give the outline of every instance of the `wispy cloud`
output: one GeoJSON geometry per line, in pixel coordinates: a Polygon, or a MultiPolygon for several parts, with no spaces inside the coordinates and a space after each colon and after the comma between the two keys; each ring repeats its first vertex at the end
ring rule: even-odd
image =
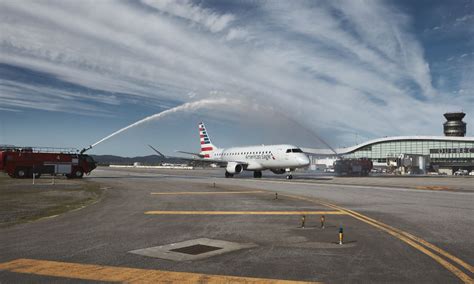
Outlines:
{"type": "Polygon", "coordinates": [[[219,32],[226,28],[235,18],[235,16],[229,13],[221,14],[215,12],[209,9],[203,8],[186,0],[142,0],[141,2],[160,11],[162,11],[174,16],[180,17],[205,27],[212,32],[219,32]]]}
{"type": "MultiPolygon", "coordinates": [[[[432,88],[430,67],[424,58],[423,48],[411,31],[411,19],[389,4],[378,1],[366,1],[362,4],[354,1],[280,2],[256,2],[251,14],[244,15],[187,1],[162,1],[144,0],[140,2],[114,1],[32,1],[26,4],[16,1],[4,1],[0,3],[1,47],[0,62],[47,73],[61,80],[85,87],[110,93],[120,93],[120,96],[76,93],[67,90],[47,89],[37,92],[35,97],[29,96],[28,83],[2,82],[0,100],[2,108],[38,108],[55,111],[66,105],[78,112],[88,109],[92,113],[100,112],[100,105],[119,104],[128,97],[160,102],[168,100],[183,102],[217,96],[237,98],[251,105],[269,105],[304,125],[327,134],[336,135],[333,140],[344,140],[349,132],[357,131],[367,136],[439,133],[439,122],[431,120],[433,116],[439,116],[447,108],[455,108],[471,100],[462,96],[454,100],[432,88]],[[399,123],[415,113],[418,117],[407,124],[399,123]]],[[[248,113],[243,109],[237,120],[248,118],[248,113]]]]}

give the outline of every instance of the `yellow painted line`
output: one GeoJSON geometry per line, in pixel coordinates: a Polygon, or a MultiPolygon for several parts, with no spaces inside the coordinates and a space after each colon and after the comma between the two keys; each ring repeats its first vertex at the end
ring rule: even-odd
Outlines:
{"type": "Polygon", "coordinates": [[[18,259],[8,262],[0,263],[0,270],[12,272],[54,277],[60,277],[85,280],[114,282],[131,283],[234,283],[273,283],[277,284],[296,283],[319,283],[317,282],[305,282],[271,279],[258,278],[217,275],[194,273],[165,271],[158,270],[108,266],[40,260],[30,259],[18,259]]]}
{"type": "Polygon", "coordinates": [[[219,192],[207,191],[205,192],[152,192],[151,195],[187,195],[214,194],[244,194],[263,193],[267,193],[263,191],[231,191],[219,192]]]}
{"type": "Polygon", "coordinates": [[[346,213],[339,211],[146,211],[145,214],[150,215],[345,215],[346,213]]]}
{"type": "Polygon", "coordinates": [[[423,253],[430,257],[454,274],[465,283],[474,283],[474,281],[471,277],[455,266],[438,255],[427,249],[429,248],[450,260],[460,265],[473,274],[473,266],[432,244],[422,239],[404,231],[393,227],[354,211],[326,202],[298,196],[286,195],[286,196],[298,199],[314,202],[344,212],[348,215],[388,233],[393,236],[403,241],[423,253]],[[426,248],[421,245],[427,246],[426,248]]]}
{"type": "Polygon", "coordinates": [[[452,189],[448,187],[444,186],[418,186],[414,187],[417,189],[424,190],[443,191],[451,191],[452,189]]]}
{"type": "Polygon", "coordinates": [[[363,215],[357,212],[351,211],[353,210],[346,209],[349,215],[350,214],[360,215],[361,217],[384,226],[413,240],[426,246],[427,247],[444,256],[456,263],[462,266],[469,271],[469,272],[474,273],[474,269],[472,265],[470,265],[457,257],[432,244],[428,242],[423,239],[401,230],[380,222],[369,217],[363,215]]]}
{"type": "Polygon", "coordinates": [[[434,245],[428,242],[421,238],[415,236],[409,233],[393,227],[371,218],[354,211],[347,209],[345,209],[339,206],[327,203],[333,207],[334,209],[346,211],[348,215],[357,215],[362,218],[364,218],[372,222],[376,223],[396,232],[405,236],[424,245],[429,248],[457,263],[472,273],[474,273],[474,267],[465,262],[453,255],[434,245]]]}

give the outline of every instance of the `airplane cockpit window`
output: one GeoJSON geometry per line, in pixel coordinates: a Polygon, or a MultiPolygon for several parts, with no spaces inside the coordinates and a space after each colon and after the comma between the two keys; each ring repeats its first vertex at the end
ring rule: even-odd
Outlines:
{"type": "Polygon", "coordinates": [[[292,153],[290,152],[295,153],[300,153],[304,152],[302,150],[298,148],[293,148],[295,149],[288,149],[287,148],[286,153],[292,153]]]}

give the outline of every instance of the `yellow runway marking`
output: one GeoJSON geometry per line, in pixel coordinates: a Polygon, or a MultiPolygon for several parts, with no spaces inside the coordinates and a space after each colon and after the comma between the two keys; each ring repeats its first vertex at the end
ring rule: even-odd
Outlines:
{"type": "Polygon", "coordinates": [[[453,190],[448,187],[444,186],[417,186],[414,188],[422,190],[426,190],[443,191],[449,191],[453,190]]]}
{"type": "Polygon", "coordinates": [[[150,215],[344,215],[347,214],[341,211],[146,211],[145,214],[150,215]]]}
{"type": "Polygon", "coordinates": [[[18,259],[8,262],[0,263],[0,270],[18,273],[22,273],[46,276],[60,277],[85,280],[115,282],[130,283],[161,283],[165,282],[170,283],[279,283],[318,283],[316,282],[304,282],[270,279],[230,276],[168,271],[108,266],[85,264],[29,259],[18,259]]]}
{"type": "Polygon", "coordinates": [[[216,192],[208,191],[206,192],[154,192],[150,194],[153,195],[191,195],[210,194],[246,194],[263,193],[267,193],[263,191],[234,191],[216,192]]]}
{"type": "Polygon", "coordinates": [[[359,220],[386,232],[408,244],[423,253],[429,256],[455,275],[465,283],[474,283],[472,278],[457,267],[452,264],[438,255],[427,249],[428,248],[460,265],[472,273],[474,273],[473,267],[469,264],[434,245],[422,239],[404,231],[395,228],[376,220],[354,211],[326,202],[298,196],[286,195],[288,197],[314,202],[343,212],[359,220]]]}

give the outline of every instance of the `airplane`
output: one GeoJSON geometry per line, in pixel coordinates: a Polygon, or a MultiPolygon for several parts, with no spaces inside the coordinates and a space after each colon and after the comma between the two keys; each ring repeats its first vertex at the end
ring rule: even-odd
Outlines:
{"type": "MultiPolygon", "coordinates": [[[[181,151],[177,152],[195,156],[197,161],[201,161],[226,166],[225,177],[230,178],[245,171],[253,171],[254,178],[261,178],[263,170],[269,170],[276,174],[287,174],[286,179],[293,179],[292,172],[297,168],[307,167],[310,163],[308,156],[299,148],[293,145],[288,144],[234,147],[225,149],[216,147],[212,142],[203,122],[198,123],[200,139],[201,149],[200,153],[196,153],[181,151]]],[[[156,152],[161,156],[164,157],[159,151],[150,146],[156,152]]]]}

